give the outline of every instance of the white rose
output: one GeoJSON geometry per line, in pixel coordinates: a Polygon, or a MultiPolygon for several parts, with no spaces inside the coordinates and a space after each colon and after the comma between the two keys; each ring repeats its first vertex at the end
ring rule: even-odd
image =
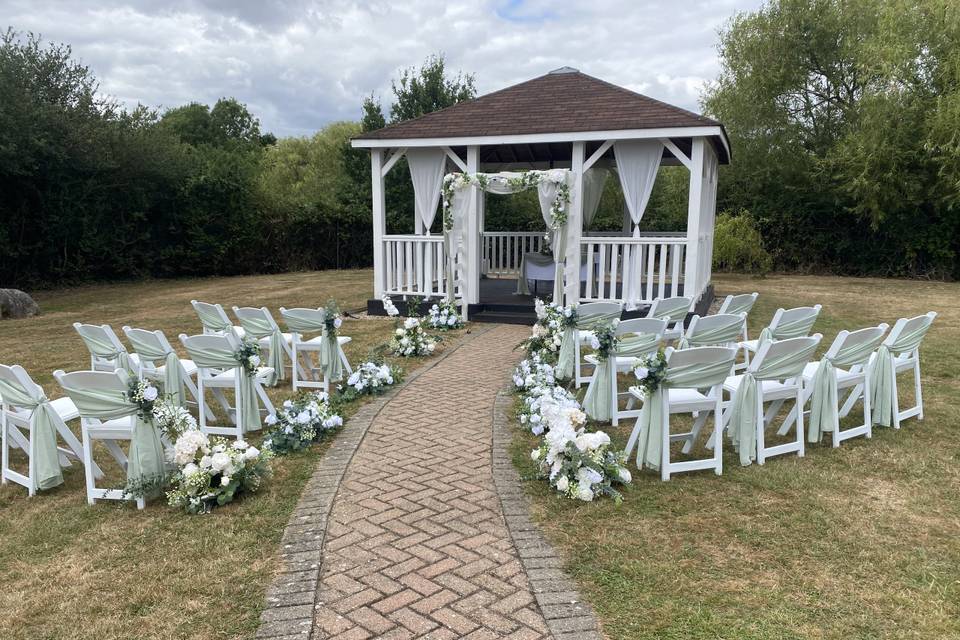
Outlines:
{"type": "Polygon", "coordinates": [[[596,336],[592,336],[590,344],[592,349],[597,350],[601,347],[599,339],[596,336]]]}
{"type": "Polygon", "coordinates": [[[194,463],[189,463],[182,467],[182,473],[185,477],[189,477],[194,475],[200,472],[200,470],[194,463]]]}
{"type": "Polygon", "coordinates": [[[154,401],[158,396],[158,391],[156,387],[152,386],[148,386],[144,389],[143,396],[144,400],[148,402],[154,401]]]}
{"type": "Polygon", "coordinates": [[[252,355],[249,359],[250,365],[254,368],[259,367],[262,361],[259,355],[252,355]]]}
{"type": "Polygon", "coordinates": [[[244,458],[247,460],[251,460],[255,459],[260,455],[260,451],[254,446],[250,446],[244,453],[244,458]]]}
{"type": "Polygon", "coordinates": [[[270,414],[265,417],[265,423],[269,426],[275,425],[277,421],[276,415],[274,414],[270,414]]]}
{"type": "Polygon", "coordinates": [[[638,380],[642,380],[648,377],[649,373],[649,369],[643,366],[638,366],[635,370],[635,375],[638,380]]]}
{"type": "Polygon", "coordinates": [[[212,460],[210,456],[205,455],[201,459],[199,464],[202,469],[210,469],[212,466],[212,460]]]}
{"type": "Polygon", "coordinates": [[[583,501],[592,501],[594,497],[593,491],[587,486],[581,486],[578,491],[577,498],[583,501]]]}
{"type": "Polygon", "coordinates": [[[211,466],[215,471],[220,472],[227,468],[231,465],[231,460],[229,455],[223,452],[216,452],[211,459],[211,466]]]}
{"type": "Polygon", "coordinates": [[[568,477],[564,475],[560,477],[556,484],[557,491],[565,492],[569,489],[569,482],[568,477]]]}
{"type": "Polygon", "coordinates": [[[419,325],[419,320],[415,318],[407,318],[404,323],[404,328],[408,329],[413,329],[419,325]]]}
{"type": "Polygon", "coordinates": [[[233,448],[241,451],[248,448],[249,445],[244,441],[242,440],[238,440],[232,444],[233,448]]]}
{"type": "Polygon", "coordinates": [[[582,487],[590,487],[595,484],[600,482],[603,478],[602,474],[589,467],[581,467],[578,471],[577,476],[578,484],[582,487]]]}
{"type": "Polygon", "coordinates": [[[359,382],[361,375],[360,371],[354,371],[349,377],[347,381],[347,385],[354,386],[359,382]]]}
{"type": "Polygon", "coordinates": [[[230,482],[230,477],[228,476],[222,476],[221,479],[221,485],[223,486],[227,486],[230,482]]]}
{"type": "Polygon", "coordinates": [[[632,477],[630,472],[626,467],[621,467],[618,471],[618,476],[621,483],[627,484],[632,481],[632,477]]]}
{"type": "Polygon", "coordinates": [[[540,449],[535,449],[533,450],[532,450],[530,455],[532,460],[534,461],[538,461],[540,459],[541,455],[540,449]]]}

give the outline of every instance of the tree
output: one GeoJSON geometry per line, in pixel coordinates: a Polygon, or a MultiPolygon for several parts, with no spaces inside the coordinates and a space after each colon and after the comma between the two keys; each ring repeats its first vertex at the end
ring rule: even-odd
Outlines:
{"type": "Polygon", "coordinates": [[[458,71],[456,75],[448,77],[445,59],[442,53],[428,57],[418,70],[412,67],[403,70],[398,81],[394,81],[391,86],[396,100],[390,109],[391,124],[415,118],[425,114],[445,108],[462,101],[473,99],[476,95],[473,75],[458,71]]]}

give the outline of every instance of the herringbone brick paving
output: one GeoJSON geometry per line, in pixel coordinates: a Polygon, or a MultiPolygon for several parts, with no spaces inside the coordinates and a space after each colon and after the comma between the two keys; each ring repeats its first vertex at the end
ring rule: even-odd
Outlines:
{"type": "Polygon", "coordinates": [[[500,326],[468,342],[393,398],[371,425],[340,486],[328,523],[314,623],[314,638],[406,638],[504,638],[532,640],[551,637],[504,521],[491,472],[491,415],[496,393],[519,354],[512,349],[529,331],[524,328],[500,326]]]}

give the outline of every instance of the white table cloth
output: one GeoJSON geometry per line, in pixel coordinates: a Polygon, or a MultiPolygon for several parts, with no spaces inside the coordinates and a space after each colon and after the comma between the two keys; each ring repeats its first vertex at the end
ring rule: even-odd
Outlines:
{"type": "MultiPolygon", "coordinates": [[[[554,281],[555,265],[552,255],[535,252],[528,252],[523,254],[521,261],[520,273],[517,285],[516,295],[530,295],[529,281],[554,281]]],[[[585,262],[585,256],[582,256],[580,271],[580,281],[585,283],[589,273],[588,266],[585,262]]],[[[594,256],[594,262],[598,263],[598,256],[594,256]]]]}

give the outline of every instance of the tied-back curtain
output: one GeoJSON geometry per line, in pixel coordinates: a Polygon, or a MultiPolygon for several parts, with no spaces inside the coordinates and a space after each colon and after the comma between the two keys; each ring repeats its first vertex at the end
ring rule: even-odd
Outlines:
{"type": "Polygon", "coordinates": [[[609,170],[604,168],[591,168],[584,172],[583,179],[583,230],[586,231],[591,225],[597,213],[606,182],[609,175],[609,170]]]}
{"type": "Polygon", "coordinates": [[[811,381],[811,410],[808,427],[808,441],[812,443],[820,442],[824,432],[831,431],[835,433],[839,429],[838,396],[836,366],[847,368],[867,363],[883,338],[882,333],[872,340],[843,347],[833,358],[823,355],[811,381]]]}
{"type": "Polygon", "coordinates": [[[442,149],[420,148],[407,150],[406,155],[414,191],[414,200],[416,214],[423,224],[425,234],[428,236],[437,212],[446,162],[446,154],[442,149]]]}
{"type": "Polygon", "coordinates": [[[273,386],[280,380],[285,379],[284,362],[284,350],[286,341],[279,327],[275,327],[269,320],[261,315],[253,317],[245,316],[238,316],[240,324],[244,330],[245,335],[253,339],[259,340],[265,338],[269,338],[268,354],[266,366],[271,368],[275,371],[266,382],[268,386],[273,386]]]}
{"type": "Polygon", "coordinates": [[[170,402],[185,408],[185,398],[182,366],[178,356],[172,349],[168,350],[162,349],[160,344],[142,339],[137,333],[132,332],[127,336],[138,356],[143,360],[153,362],[163,362],[164,369],[162,382],[164,393],[170,402]]]}
{"type": "Polygon", "coordinates": [[[712,387],[723,382],[732,370],[735,358],[732,357],[710,363],[698,363],[673,367],[668,365],[665,378],[659,387],[645,398],[635,427],[628,441],[625,453],[629,457],[634,447],[637,447],[636,463],[638,468],[647,467],[656,470],[660,469],[663,452],[663,444],[664,430],[669,419],[668,396],[670,388],[691,388],[700,389],[712,387]]]}
{"type": "Polygon", "coordinates": [[[632,357],[637,358],[654,352],[658,349],[660,342],[659,337],[655,334],[635,334],[631,333],[619,336],[619,341],[611,356],[598,364],[594,375],[590,381],[584,397],[584,410],[588,416],[595,420],[602,421],[610,420],[613,414],[617,409],[617,394],[616,390],[617,370],[617,357],[632,357]]]}
{"type": "Polygon", "coordinates": [[[888,426],[895,424],[893,417],[894,410],[893,397],[896,381],[896,374],[894,362],[894,354],[910,353],[918,349],[932,323],[932,319],[929,319],[911,332],[903,333],[891,344],[882,344],[877,351],[871,374],[871,389],[866,390],[871,393],[872,419],[873,423],[888,426]]]}
{"type": "Polygon", "coordinates": [[[13,381],[0,379],[0,396],[5,404],[31,411],[33,426],[30,442],[31,448],[30,454],[35,464],[35,472],[33,482],[35,490],[46,490],[62,484],[63,478],[59,461],[59,454],[57,446],[56,422],[59,418],[46,397],[41,394],[36,398],[20,385],[13,381]]]}
{"type": "Polygon", "coordinates": [[[89,331],[85,326],[78,329],[79,334],[90,352],[97,357],[114,361],[116,368],[124,370],[132,375],[136,375],[136,371],[134,371],[127,352],[123,349],[118,347],[98,330],[96,331],[89,331]]]}
{"type": "Polygon", "coordinates": [[[197,366],[202,368],[229,369],[235,369],[234,375],[238,376],[238,397],[236,401],[240,416],[240,427],[243,432],[259,430],[261,426],[260,422],[259,405],[254,384],[254,373],[249,373],[241,365],[237,358],[237,354],[227,349],[206,347],[202,348],[195,345],[186,346],[188,351],[197,366]]]}
{"type": "Polygon", "coordinates": [[[760,418],[761,409],[758,405],[758,385],[764,380],[782,380],[799,376],[816,349],[817,344],[812,344],[799,351],[785,354],[775,358],[766,358],[756,372],[749,369],[744,373],[739,386],[732,400],[731,417],[729,423],[730,436],[739,455],[741,465],[749,466],[756,457],[756,447],[757,423],[760,418]]]}
{"type": "MultiPolygon", "coordinates": [[[[633,225],[633,238],[639,238],[639,225],[649,201],[663,154],[663,144],[655,140],[626,140],[615,142],[613,146],[619,179],[627,208],[633,225]]],[[[625,304],[628,309],[635,309],[641,300],[642,294],[639,279],[635,275],[639,273],[641,256],[638,246],[631,246],[628,250],[630,255],[625,257],[628,265],[628,276],[624,292],[625,304]]]]}
{"type": "Polygon", "coordinates": [[[684,334],[679,341],[678,348],[683,349],[691,347],[696,347],[726,345],[737,341],[742,333],[744,318],[740,316],[734,316],[724,323],[707,330],[700,331],[692,335],[684,334]]]}
{"type": "Polygon", "coordinates": [[[138,405],[128,399],[126,391],[87,388],[71,386],[64,386],[64,390],[73,401],[82,417],[103,420],[115,419],[130,416],[133,420],[133,431],[128,455],[127,478],[129,482],[156,480],[165,473],[164,453],[162,444],[152,416],[140,417],[138,405]]]}

